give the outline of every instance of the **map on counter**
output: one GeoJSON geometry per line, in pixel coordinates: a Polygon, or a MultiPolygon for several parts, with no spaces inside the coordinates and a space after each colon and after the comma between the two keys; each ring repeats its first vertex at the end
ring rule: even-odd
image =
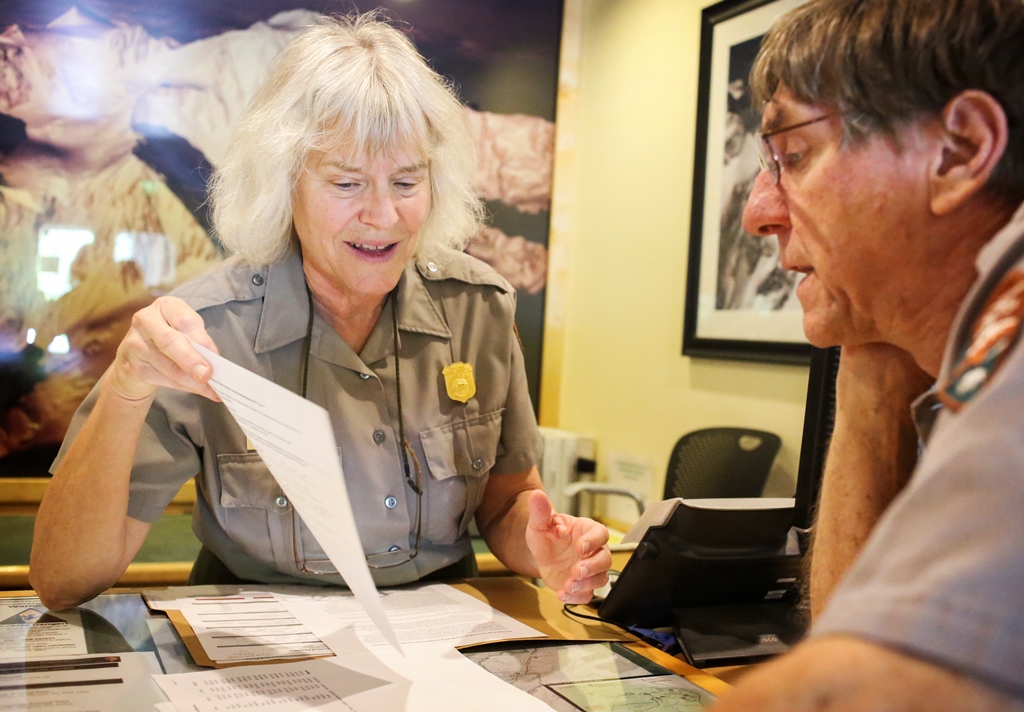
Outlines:
{"type": "Polygon", "coordinates": [[[483,649],[463,651],[464,655],[504,681],[537,697],[558,712],[593,712],[618,711],[655,712],[659,710],[702,710],[709,707],[717,699],[711,693],[616,643],[584,643],[499,649],[493,645],[483,649]]]}
{"type": "Polygon", "coordinates": [[[703,710],[709,707],[715,699],[711,694],[682,677],[674,675],[560,684],[551,686],[552,690],[569,703],[568,710],[585,710],[589,712],[653,712],[657,710],[689,711],[694,710],[703,710]]]}

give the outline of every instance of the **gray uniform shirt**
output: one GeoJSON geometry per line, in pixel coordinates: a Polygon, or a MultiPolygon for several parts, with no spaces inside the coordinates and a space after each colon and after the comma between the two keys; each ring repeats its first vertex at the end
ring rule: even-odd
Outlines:
{"type": "Polygon", "coordinates": [[[963,368],[965,351],[979,340],[975,327],[993,291],[1024,272],[1024,207],[978,256],[979,278],[961,308],[953,328],[937,386],[952,406],[935,408],[935,398],[922,398],[914,407],[920,431],[930,431],[925,451],[911,480],[882,517],[864,549],[814,627],[813,634],[852,634],[894,647],[982,679],[1019,698],[1024,698],[1024,395],[1024,345],[1012,338],[998,363],[993,362],[997,349],[975,353],[981,372],[963,368]]]}
{"type": "MultiPolygon", "coordinates": [[[[409,265],[400,279],[397,301],[403,425],[406,438],[423,473],[422,499],[405,482],[400,440],[390,299],[362,352],[357,356],[325,320],[313,318],[306,397],[328,409],[359,533],[366,553],[400,561],[414,548],[416,518],[421,511],[422,535],[418,555],[402,566],[371,570],[378,585],[406,583],[456,562],[472,551],[467,529],[482,498],[488,476],[522,472],[536,464],[542,446],[528,392],[521,348],[514,330],[515,292],[492,268],[468,255],[453,252],[448,264],[409,265]],[[464,404],[449,397],[441,370],[456,361],[472,365],[477,393],[464,404]]],[[[265,582],[344,583],[257,454],[248,450],[245,435],[223,405],[180,391],[160,389],[146,420],[131,475],[129,515],[145,522],[155,521],[184,481],[197,475],[197,498],[193,526],[199,539],[240,578],[265,582]]],[[[284,260],[258,270],[230,258],[220,269],[179,287],[174,293],[198,311],[222,356],[295,392],[301,392],[303,356],[309,310],[300,257],[294,250],[284,260]]],[[[98,386],[77,411],[57,462],[79,430],[97,398],[98,386]]]]}

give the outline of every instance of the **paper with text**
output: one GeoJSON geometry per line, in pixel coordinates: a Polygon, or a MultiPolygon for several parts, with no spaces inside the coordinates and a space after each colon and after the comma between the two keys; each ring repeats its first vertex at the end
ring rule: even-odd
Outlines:
{"type": "Polygon", "coordinates": [[[411,649],[405,657],[386,645],[369,652],[354,639],[342,646],[356,652],[334,658],[299,662],[265,664],[177,675],[154,676],[155,681],[178,709],[211,712],[254,710],[280,712],[315,709],[319,712],[379,712],[383,710],[409,712],[509,712],[551,711],[549,707],[470,661],[453,648],[411,649]]]}
{"type": "Polygon", "coordinates": [[[342,711],[349,712],[354,708],[345,701],[356,694],[390,684],[388,680],[375,677],[351,669],[335,659],[331,659],[230,668],[222,670],[159,676],[153,678],[177,709],[199,712],[240,712],[246,710],[285,712],[314,709],[324,712],[342,711]]]}
{"type": "Polygon", "coordinates": [[[313,590],[320,590],[303,584],[275,584],[271,585],[253,584],[242,586],[235,584],[205,584],[203,585],[169,586],[165,588],[155,589],[149,589],[142,592],[143,597],[151,610],[167,611],[180,611],[183,600],[200,596],[231,596],[247,591],[270,592],[275,594],[292,593],[299,595],[303,595],[313,590]]]}
{"type": "Polygon", "coordinates": [[[84,654],[88,652],[80,612],[72,610],[53,613],[42,605],[37,596],[0,599],[0,659],[29,659],[62,655],[84,654]]]}
{"type": "Polygon", "coordinates": [[[209,657],[214,662],[231,662],[325,656],[334,654],[311,630],[292,615],[271,592],[245,591],[234,595],[224,596],[201,596],[182,599],[180,609],[209,657]]]}
{"type": "Polygon", "coordinates": [[[344,580],[386,640],[400,650],[399,642],[388,620],[366,561],[355,523],[329,416],[325,409],[258,375],[236,365],[194,342],[194,346],[214,368],[210,385],[227,407],[344,580]]]}
{"type": "MultiPolygon", "coordinates": [[[[542,633],[495,609],[470,595],[444,584],[432,584],[411,588],[385,590],[382,598],[384,607],[404,648],[434,646],[447,648],[495,641],[544,637],[542,633]]],[[[331,631],[340,628],[352,628],[364,645],[371,647],[386,643],[372,625],[358,601],[345,591],[323,591],[301,595],[279,594],[278,599],[296,618],[339,653],[332,644],[331,631]]]]}
{"type": "Polygon", "coordinates": [[[46,658],[0,664],[0,710],[60,710],[64,712],[134,712],[150,709],[165,698],[154,684],[152,676],[162,672],[154,654],[149,652],[46,658]]]}

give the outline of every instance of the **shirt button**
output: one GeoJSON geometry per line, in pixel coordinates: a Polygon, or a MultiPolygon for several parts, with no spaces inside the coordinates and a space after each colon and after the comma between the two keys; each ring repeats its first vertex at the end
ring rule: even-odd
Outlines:
{"type": "Polygon", "coordinates": [[[432,272],[436,272],[438,269],[437,265],[433,262],[428,262],[427,265],[427,269],[432,272]]]}
{"type": "Polygon", "coordinates": [[[386,508],[390,509],[394,509],[398,503],[397,499],[393,496],[387,496],[384,501],[386,508]]]}
{"type": "Polygon", "coordinates": [[[385,433],[381,430],[375,430],[372,437],[375,443],[380,444],[384,442],[385,438],[385,433]]]}
{"type": "Polygon", "coordinates": [[[280,508],[286,508],[289,503],[287,497],[283,496],[278,496],[275,500],[275,504],[280,508]]]}
{"type": "Polygon", "coordinates": [[[400,551],[400,547],[398,545],[394,545],[389,548],[389,553],[393,553],[399,551],[400,551]]]}
{"type": "Polygon", "coordinates": [[[358,373],[359,377],[363,380],[368,380],[370,377],[370,375],[365,373],[358,373]]]}
{"type": "Polygon", "coordinates": [[[261,274],[254,274],[252,277],[252,284],[258,287],[263,285],[265,280],[261,274]]]}
{"type": "Polygon", "coordinates": [[[483,466],[483,461],[481,458],[477,458],[472,461],[472,466],[474,470],[480,470],[483,466]]]}

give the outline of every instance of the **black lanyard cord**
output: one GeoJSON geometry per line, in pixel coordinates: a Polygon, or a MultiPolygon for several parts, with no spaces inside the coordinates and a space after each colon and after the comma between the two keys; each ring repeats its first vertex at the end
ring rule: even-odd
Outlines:
{"type": "MultiPolygon", "coordinates": [[[[387,300],[391,302],[394,352],[394,361],[396,381],[396,392],[399,432],[399,447],[402,457],[406,481],[417,495],[422,495],[422,488],[412,475],[404,432],[404,423],[402,407],[398,328],[397,315],[397,299],[398,285],[388,295],[387,300]]],[[[306,287],[309,311],[303,351],[301,396],[307,398],[308,374],[314,313],[314,305],[311,291],[307,282],[306,287]]]]}

